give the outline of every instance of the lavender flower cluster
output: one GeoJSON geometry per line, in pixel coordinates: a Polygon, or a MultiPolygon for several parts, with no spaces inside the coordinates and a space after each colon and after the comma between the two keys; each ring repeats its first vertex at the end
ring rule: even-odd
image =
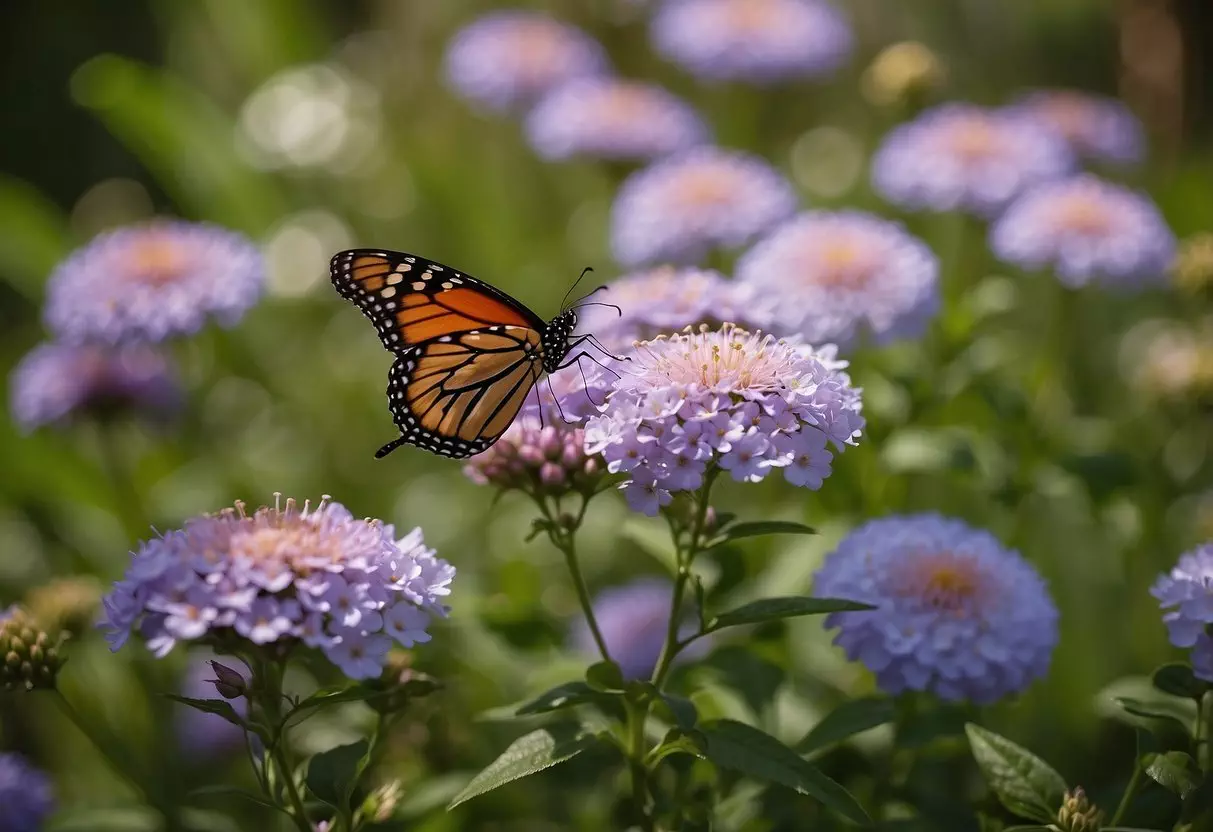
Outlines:
{"type": "Polygon", "coordinates": [[[1177,565],[1168,573],[1159,577],[1150,591],[1164,611],[1163,617],[1172,645],[1191,650],[1191,660],[1194,674],[1199,678],[1213,682],[1213,637],[1209,633],[1209,627],[1213,622],[1213,544],[1205,544],[1181,556],[1177,565]]]}
{"type": "Polygon", "coordinates": [[[368,678],[381,672],[393,639],[405,647],[430,640],[426,629],[431,615],[446,615],[440,599],[447,595],[456,570],[425,546],[419,528],[396,540],[393,527],[373,520],[360,520],[326,497],[316,506],[298,507],[292,498],[247,515],[243,505],[199,518],[139,547],[124,577],[104,599],[107,638],[114,650],[122,646],[136,627],[154,655],[163,656],[178,642],[213,642],[235,635],[256,645],[295,640],[317,649],[351,678],[368,678]]]}
{"type": "Polygon", "coordinates": [[[746,331],[727,324],[714,332],[705,328],[638,344],[631,363],[612,384],[603,412],[588,419],[585,430],[587,452],[603,454],[610,472],[627,472],[629,479],[621,486],[632,509],[651,515],[672,500],[672,493],[700,488],[710,465],[728,471],[736,481],[758,482],[778,468],[789,483],[816,489],[830,473],[832,443],[839,451],[857,442],[864,424],[859,394],[830,347],[817,351],[806,345],[746,331]]]}

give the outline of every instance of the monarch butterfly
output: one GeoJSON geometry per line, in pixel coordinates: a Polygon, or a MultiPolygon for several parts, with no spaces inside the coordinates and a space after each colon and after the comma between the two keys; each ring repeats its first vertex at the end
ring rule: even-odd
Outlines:
{"type": "Polygon", "coordinates": [[[384,346],[397,357],[389,370],[388,403],[401,436],[378,449],[377,459],[408,443],[444,456],[463,459],[490,447],[510,426],[533,387],[545,375],[577,361],[585,352],[565,361],[572,349],[593,336],[571,337],[577,323],[577,308],[565,308],[548,323],[509,295],[462,272],[412,254],[377,249],[356,249],[336,253],[330,264],[330,277],[339,294],[352,301],[375,326],[384,346]]]}

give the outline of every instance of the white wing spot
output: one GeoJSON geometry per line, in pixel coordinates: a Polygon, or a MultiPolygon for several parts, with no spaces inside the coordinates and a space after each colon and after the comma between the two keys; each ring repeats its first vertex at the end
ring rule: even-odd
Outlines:
{"type": "Polygon", "coordinates": [[[399,273],[393,273],[387,277],[385,281],[387,285],[392,286],[396,285],[400,283],[404,280],[403,275],[399,273]]]}
{"type": "Polygon", "coordinates": [[[421,281],[416,281],[411,284],[413,291],[420,291],[424,290],[426,284],[421,281]]]}
{"type": "Polygon", "coordinates": [[[453,283],[448,281],[444,281],[441,285],[444,290],[449,290],[453,288],[453,283]]]}
{"type": "Polygon", "coordinates": [[[388,286],[381,291],[381,296],[386,299],[389,299],[395,296],[397,291],[394,286],[388,286]]]}

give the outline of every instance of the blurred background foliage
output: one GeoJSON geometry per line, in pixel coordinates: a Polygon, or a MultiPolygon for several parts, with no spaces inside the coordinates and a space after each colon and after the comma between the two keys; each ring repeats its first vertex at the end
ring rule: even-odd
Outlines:
{"type": "MultiPolygon", "coordinates": [[[[416,251],[482,276],[547,315],[585,264],[612,278],[606,217],[623,169],[590,162],[544,164],[525,146],[516,121],[477,113],[444,87],[440,60],[451,33],[493,5],[486,2],[322,2],[318,0],[134,0],[108,5],[75,1],[0,5],[0,61],[6,117],[0,135],[0,354],[9,368],[41,338],[42,283],[58,260],[101,230],[162,214],[211,221],[244,231],[265,247],[270,296],[232,331],[211,330],[176,346],[190,402],[178,424],[157,430],[128,425],[23,434],[0,420],[0,600],[19,600],[57,575],[117,578],[138,538],[239,498],[258,504],[278,490],[300,497],[330,493],[357,513],[424,528],[427,541],[459,568],[451,618],[413,661],[449,685],[400,727],[384,772],[403,778],[408,829],[612,829],[612,794],[586,759],[445,813],[444,801],[520,731],[491,710],[581,673],[565,637],[577,604],[556,550],[524,542],[530,516],[513,498],[495,505],[449,461],[410,451],[376,462],[371,452],[394,435],[382,393],[389,361],[366,324],[327,284],[327,259],[338,249],[363,244],[416,251]]],[[[809,591],[811,573],[845,530],[861,519],[899,511],[938,510],[990,529],[1043,570],[1062,611],[1062,638],[1049,679],[981,719],[1032,749],[1103,803],[1116,799],[1133,752],[1133,729],[1110,714],[1107,685],[1125,688],[1171,654],[1148,584],[1185,549],[1213,534],[1212,372],[1160,388],[1143,346],[1158,329],[1199,327],[1208,313],[1207,296],[1166,289],[1124,298],[1011,274],[992,265],[979,224],[953,215],[900,216],[942,259],[947,310],[926,340],[849,354],[869,422],[864,442],[837,460],[834,475],[817,494],[769,483],[720,489],[719,506],[747,517],[800,519],[822,531],[816,538],[773,539],[711,553],[718,600],[809,591]]],[[[809,206],[853,206],[896,217],[868,188],[867,159],[883,133],[914,111],[907,101],[877,101],[864,70],[889,43],[916,39],[931,48],[947,75],[932,97],[999,104],[1027,87],[1067,86],[1124,97],[1148,127],[1150,161],[1121,177],[1154,195],[1179,238],[1213,228],[1213,7],[1203,0],[847,0],[858,43],[849,65],[830,82],[757,89],[700,83],[659,60],[648,47],[643,0],[532,4],[586,28],[606,46],[621,75],[655,80],[698,106],[723,145],[755,149],[791,175],[809,206]]],[[[700,711],[741,716],[792,743],[841,698],[871,691],[871,679],[832,647],[817,618],[748,632],[693,670],[706,688],[700,711]]],[[[74,642],[62,681],[136,747],[173,797],[201,784],[245,777],[240,753],[212,758],[179,750],[172,706],[154,693],[177,688],[185,656],[157,662],[132,649],[113,656],[89,634],[74,642]]],[[[130,794],[52,706],[28,696],[3,701],[0,743],[53,772],[67,828],[98,829],[97,813],[72,818],[72,809],[123,808],[130,794]]],[[[595,589],[664,569],[663,533],[610,498],[596,501],[583,538],[588,579],[595,589]]],[[[736,828],[759,806],[778,828],[800,828],[808,802],[787,792],[739,791],[736,828]]],[[[890,741],[879,730],[822,760],[846,784],[872,773],[863,753],[890,741]]],[[[317,749],[348,738],[362,716],[356,707],[307,733],[317,749]]],[[[956,784],[930,781],[930,758],[922,766],[924,795],[946,804],[956,784]]],[[[209,829],[247,828],[253,813],[236,822],[208,814],[209,829]]]]}

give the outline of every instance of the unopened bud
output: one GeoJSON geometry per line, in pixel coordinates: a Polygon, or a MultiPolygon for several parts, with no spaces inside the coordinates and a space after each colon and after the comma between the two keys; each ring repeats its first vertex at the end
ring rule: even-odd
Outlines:
{"type": "Polygon", "coordinates": [[[1067,791],[1057,817],[1057,827],[1063,832],[1098,832],[1102,825],[1103,813],[1095,805],[1090,802],[1080,786],[1071,791],[1067,791]]]}
{"type": "Polygon", "coordinates": [[[364,817],[376,823],[383,823],[391,819],[403,795],[403,789],[399,781],[392,781],[378,787],[368,795],[362,806],[362,812],[364,817]]]}
{"type": "Polygon", "coordinates": [[[216,675],[216,679],[211,680],[219,694],[226,699],[236,699],[247,695],[247,682],[241,674],[235,670],[216,661],[213,660],[209,662],[216,675]]]}
{"type": "Polygon", "coordinates": [[[0,688],[11,690],[22,688],[29,690],[40,688],[53,689],[62,661],[59,655],[59,638],[51,636],[42,629],[26,611],[15,606],[0,616],[0,655],[5,659],[0,667],[0,688]]]}

